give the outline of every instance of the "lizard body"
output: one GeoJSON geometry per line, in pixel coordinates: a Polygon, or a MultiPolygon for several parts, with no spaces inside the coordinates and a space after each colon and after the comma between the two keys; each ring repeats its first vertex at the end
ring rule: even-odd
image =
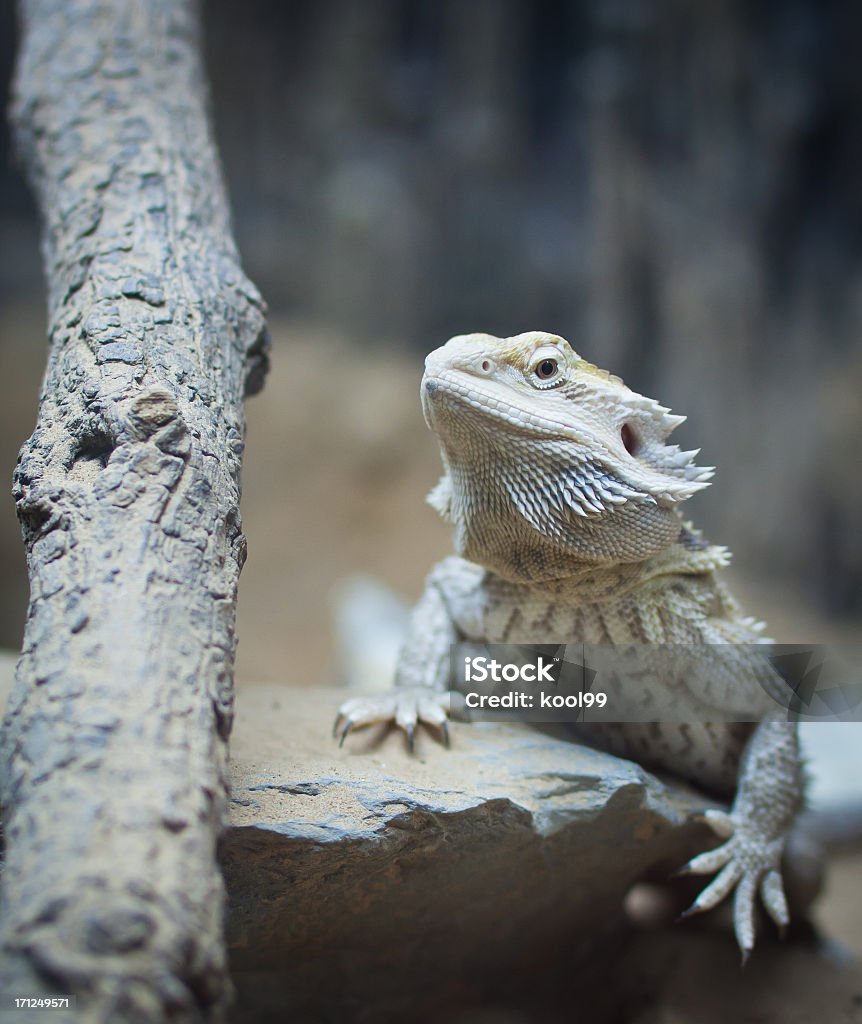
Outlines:
{"type": "Polygon", "coordinates": [[[722,654],[712,674],[693,673],[664,679],[630,696],[636,701],[668,696],[691,710],[690,723],[622,721],[592,727],[609,751],[667,769],[718,794],[736,793],[731,812],[708,811],[705,818],[725,843],[691,860],[686,869],[695,874],[719,873],[693,904],[691,912],[709,909],[733,892],[735,931],[744,957],[755,944],[754,909],[758,896],[779,928],[789,923],[780,865],[785,836],[802,802],[802,778],[795,726],[782,719],[750,652],[750,644],[763,643],[762,625],[745,616],[714,573],[729,561],[726,549],[708,544],[681,518],[678,505],[706,485],[712,473],[665,439],[685,419],[629,389],[617,378],[582,359],[558,336],[533,331],[507,340],[480,334],[456,337],[427,357],[421,392],[424,417],[440,443],[444,474],[428,501],[453,524],[456,554],[434,567],[410,621],[392,692],[347,701],[340,710],[344,737],[352,728],[393,719],[411,739],[419,721],[446,730],[451,645],[458,642],[529,644],[565,643],[669,645],[712,644],[722,654]],[[709,714],[719,710],[746,720],[715,722],[709,714]]]}

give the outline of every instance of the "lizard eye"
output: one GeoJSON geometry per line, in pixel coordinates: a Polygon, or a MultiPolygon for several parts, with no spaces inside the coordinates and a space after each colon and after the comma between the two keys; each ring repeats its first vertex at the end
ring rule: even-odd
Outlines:
{"type": "Polygon", "coordinates": [[[536,379],[534,384],[538,387],[544,389],[556,387],[565,380],[565,376],[560,366],[559,359],[548,356],[539,360],[533,367],[532,373],[536,379]]]}
{"type": "Polygon", "coordinates": [[[529,379],[533,386],[539,389],[547,389],[556,387],[561,384],[567,379],[565,362],[555,346],[545,346],[534,354],[530,364],[529,379]]]}

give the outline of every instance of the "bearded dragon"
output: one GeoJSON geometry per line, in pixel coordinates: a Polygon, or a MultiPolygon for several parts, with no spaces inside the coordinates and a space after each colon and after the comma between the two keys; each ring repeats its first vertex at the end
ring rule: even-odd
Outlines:
{"type": "Polygon", "coordinates": [[[692,859],[682,871],[716,875],[687,913],[709,910],[734,892],[734,929],[744,960],[754,946],[757,898],[782,931],[789,921],[780,863],[787,833],[802,804],[803,786],[796,728],[781,712],[746,657],[733,654],[761,641],[763,625],[745,616],[715,574],[729,560],[726,549],[708,544],[680,517],[679,504],[707,485],[713,470],[695,466],[696,451],[682,451],[666,438],[684,419],[580,357],[565,340],[551,334],[531,331],[505,340],[479,333],[455,337],[427,357],[420,391],[424,417],[439,441],[444,472],[428,501],[453,527],[456,553],[433,568],[410,620],[392,691],[343,703],[336,724],[342,739],[354,728],[392,720],[406,733],[411,747],[419,722],[440,729],[448,744],[450,646],[459,641],[490,643],[723,644],[726,654],[722,681],[716,686],[696,676],[666,682],[699,713],[696,723],[621,722],[603,729],[601,742],[616,753],[668,770],[720,795],[735,795],[730,811],[709,810],[704,818],[724,843],[692,859]],[[716,722],[709,717],[719,707],[747,720],[716,722]]]}

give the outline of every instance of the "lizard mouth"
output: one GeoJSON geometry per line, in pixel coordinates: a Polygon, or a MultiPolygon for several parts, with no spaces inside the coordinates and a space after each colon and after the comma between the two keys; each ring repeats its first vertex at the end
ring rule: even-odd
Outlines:
{"type": "Polygon", "coordinates": [[[447,420],[462,422],[472,413],[483,418],[493,418],[497,429],[506,424],[518,433],[548,437],[572,439],[571,431],[557,420],[536,413],[513,402],[510,389],[485,379],[480,386],[473,376],[453,372],[432,374],[426,372],[422,379],[421,396],[423,413],[427,426],[434,431],[445,428],[447,420]]]}

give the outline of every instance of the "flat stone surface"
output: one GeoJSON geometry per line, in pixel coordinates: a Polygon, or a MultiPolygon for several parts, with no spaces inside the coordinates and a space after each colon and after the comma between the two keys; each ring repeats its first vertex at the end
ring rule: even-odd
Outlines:
{"type": "Polygon", "coordinates": [[[232,747],[232,827],[223,844],[223,860],[230,893],[228,932],[232,963],[248,1006],[269,989],[279,1006],[296,1014],[356,1006],[398,1015],[419,1001],[428,1009],[501,991],[517,973],[567,950],[571,962],[581,962],[620,925],[623,898],[634,881],[653,869],[663,878],[692,853],[716,842],[691,816],[705,805],[702,798],[684,788],[668,788],[639,766],[517,724],[453,724],[451,750],[423,730],[412,758],[400,733],[374,730],[350,736],[341,751],[330,736],[332,721],[344,690],[300,691],[268,686],[241,690],[232,747]]]}

